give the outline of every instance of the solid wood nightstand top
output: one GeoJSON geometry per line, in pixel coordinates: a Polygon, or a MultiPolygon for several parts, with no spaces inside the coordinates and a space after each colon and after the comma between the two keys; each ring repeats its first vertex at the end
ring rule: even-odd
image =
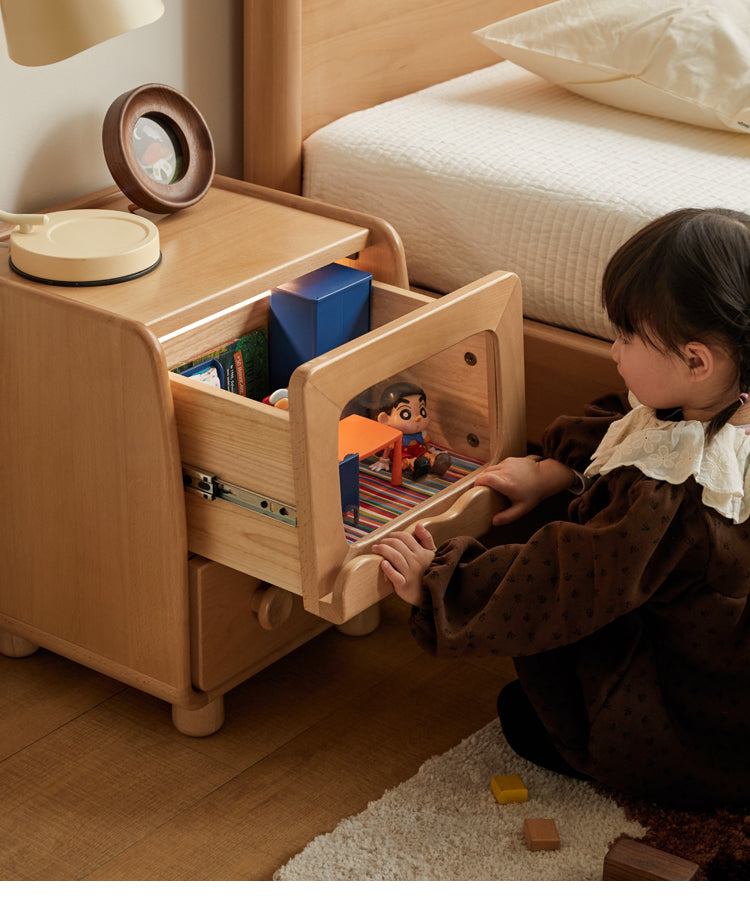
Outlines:
{"type": "MultiPolygon", "coordinates": [[[[204,198],[191,208],[166,216],[146,215],[158,224],[163,261],[153,272],[126,283],[97,287],[40,286],[41,288],[146,324],[160,338],[235,304],[257,295],[306,272],[363,249],[368,244],[369,229],[364,225],[329,217],[316,211],[320,205],[307,201],[308,209],[299,209],[285,203],[286,195],[279,194],[275,199],[252,195],[252,186],[219,177],[204,198]]],[[[118,190],[97,194],[85,205],[127,210],[129,202],[118,190]]],[[[8,279],[21,279],[10,271],[5,261],[4,266],[8,279]]],[[[306,202],[289,196],[290,203],[306,202]]]]}

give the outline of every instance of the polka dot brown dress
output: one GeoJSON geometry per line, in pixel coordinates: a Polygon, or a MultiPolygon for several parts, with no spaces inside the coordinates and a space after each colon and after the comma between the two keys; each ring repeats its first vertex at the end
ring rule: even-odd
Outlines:
{"type": "MultiPolygon", "coordinates": [[[[692,478],[679,486],[649,478],[634,467],[624,467],[597,478],[585,493],[571,502],[565,518],[544,523],[524,542],[488,546],[461,536],[442,544],[424,581],[424,601],[412,614],[411,629],[423,648],[440,655],[512,655],[523,688],[561,755],[577,770],[612,787],[680,807],[748,808],[750,797],[750,523],[735,524],[701,503],[701,488],[692,478]]],[[[611,398],[590,409],[585,417],[558,419],[545,435],[544,453],[582,471],[609,424],[625,410],[611,398]]]]}

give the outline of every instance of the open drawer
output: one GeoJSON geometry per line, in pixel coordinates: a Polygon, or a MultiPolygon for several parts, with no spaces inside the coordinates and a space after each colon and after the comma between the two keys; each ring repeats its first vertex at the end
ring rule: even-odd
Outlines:
{"type": "MultiPolygon", "coordinates": [[[[524,453],[525,437],[521,292],[518,278],[510,273],[495,273],[436,301],[412,292],[373,283],[370,332],[298,367],[290,379],[288,412],[170,373],[181,455],[187,483],[186,503],[189,550],[300,596],[307,610],[331,622],[342,624],[391,592],[370,549],[388,531],[412,527],[417,520],[430,520],[442,539],[450,530],[479,534],[488,527],[493,503],[489,492],[472,487],[478,470],[507,456],[524,453]],[[480,467],[362,538],[347,541],[342,515],[338,465],[338,428],[342,415],[355,399],[378,396],[381,386],[403,378],[419,383],[426,391],[432,419],[430,433],[433,443],[480,460],[480,467]]],[[[263,297],[164,342],[164,351],[170,365],[268,321],[268,298],[263,297]]]]}

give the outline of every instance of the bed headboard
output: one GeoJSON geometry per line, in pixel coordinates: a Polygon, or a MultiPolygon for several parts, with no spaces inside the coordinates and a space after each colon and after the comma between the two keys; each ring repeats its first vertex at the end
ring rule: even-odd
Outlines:
{"type": "Polygon", "coordinates": [[[553,0],[346,0],[245,0],[244,176],[249,182],[299,193],[301,186],[302,141],[313,131],[343,115],[497,62],[497,57],[471,36],[474,30],[528,9],[545,5],[553,0]]]}

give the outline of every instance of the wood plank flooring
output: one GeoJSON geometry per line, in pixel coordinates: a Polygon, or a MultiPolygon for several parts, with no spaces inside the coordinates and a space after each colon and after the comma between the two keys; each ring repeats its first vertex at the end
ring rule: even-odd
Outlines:
{"type": "Polygon", "coordinates": [[[394,597],[384,602],[381,628],[368,637],[352,639],[332,628],[226,695],[226,725],[207,739],[182,736],[171,724],[169,705],[43,650],[23,659],[0,658],[0,880],[264,880],[315,837],[415,773],[424,760],[451,747],[494,718],[496,692],[515,675],[509,659],[436,660],[420,650],[408,632],[408,607],[394,597]]]}

